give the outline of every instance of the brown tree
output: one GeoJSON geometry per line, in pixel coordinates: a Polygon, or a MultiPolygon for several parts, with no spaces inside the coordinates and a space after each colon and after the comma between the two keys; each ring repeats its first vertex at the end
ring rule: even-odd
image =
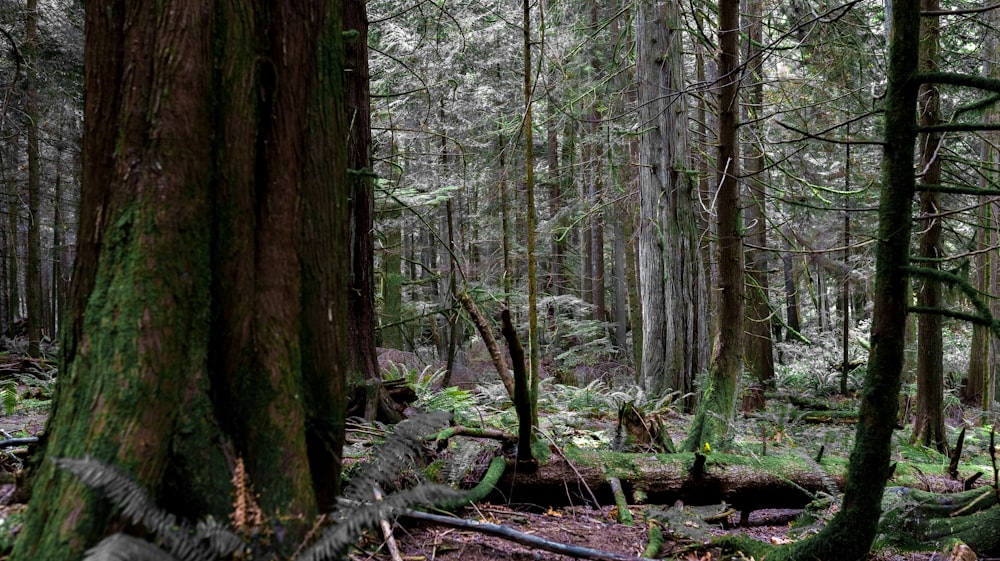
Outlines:
{"type": "Polygon", "coordinates": [[[763,408],[765,404],[764,391],[773,388],[775,381],[768,274],[766,195],[765,168],[765,156],[763,148],[763,54],[761,50],[763,29],[761,0],[748,0],[744,16],[748,21],[748,38],[746,45],[747,82],[746,87],[747,98],[744,107],[747,123],[749,142],[745,143],[746,209],[745,218],[748,247],[746,251],[746,303],[745,364],[753,381],[743,403],[745,411],[763,408]]]}
{"type": "MultiPolygon", "coordinates": [[[[945,454],[948,447],[945,430],[943,409],[944,387],[942,316],[937,313],[926,313],[918,316],[917,400],[912,439],[945,454]]],[[[940,261],[943,257],[942,230],[942,216],[939,193],[933,190],[921,190],[920,195],[921,233],[919,239],[919,255],[922,266],[934,270],[940,269],[940,261]]],[[[943,137],[940,132],[927,132],[920,135],[919,144],[922,185],[937,185],[942,181],[940,150],[943,137]]],[[[922,71],[938,71],[939,18],[931,17],[921,20],[920,67],[922,71]]],[[[940,121],[940,96],[936,84],[921,84],[918,100],[921,126],[937,125],[940,121]]],[[[937,278],[925,277],[918,282],[917,305],[937,310],[942,304],[941,283],[937,278]]],[[[922,0],[923,11],[938,11],[939,0],[922,0]]]]}
{"type": "MultiPolygon", "coordinates": [[[[346,363],[347,200],[342,102],[343,53],[340,14],[321,1],[246,5],[221,0],[196,9],[184,2],[131,3],[107,0],[86,3],[85,123],[79,247],[62,341],[62,372],[42,451],[45,458],[90,456],[126,470],[164,506],[187,517],[229,518],[233,459],[241,459],[265,516],[273,549],[284,557],[300,542],[316,512],[337,494],[343,428],[343,367],[346,363]]],[[[111,523],[109,505],[47,461],[40,461],[35,474],[32,499],[13,559],[73,559],[105,533],[111,523]]]]}
{"type": "Polygon", "coordinates": [[[739,186],[739,148],[737,136],[738,97],[740,72],[738,42],[739,36],[740,0],[719,0],[719,34],[718,149],[716,167],[718,190],[716,199],[718,264],[718,325],[713,345],[707,385],[702,391],[702,399],[684,444],[686,450],[692,451],[725,436],[733,412],[736,389],[742,363],[744,320],[744,264],[741,209],[742,204],[739,186]]]}

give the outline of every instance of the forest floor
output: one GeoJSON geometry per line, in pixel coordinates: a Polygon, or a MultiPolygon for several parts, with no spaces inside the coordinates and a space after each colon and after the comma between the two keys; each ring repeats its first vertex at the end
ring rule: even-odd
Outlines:
{"type": "MultiPolygon", "coordinates": [[[[553,542],[638,558],[648,546],[646,515],[655,505],[629,505],[636,522],[631,525],[617,523],[614,507],[553,506],[544,504],[497,504],[481,503],[458,514],[466,519],[493,524],[553,542]]],[[[394,523],[393,534],[400,555],[394,560],[383,534],[371,532],[351,557],[354,561],[411,561],[561,560],[574,558],[515,542],[506,538],[402,518],[394,523]]],[[[608,400],[622,401],[627,395],[619,390],[596,386],[576,389],[548,382],[546,401],[540,405],[549,434],[559,434],[560,442],[569,446],[592,441],[604,447],[614,426],[608,400]]],[[[0,354],[0,399],[5,391],[16,387],[16,398],[0,418],[1,438],[37,436],[43,432],[55,368],[49,360],[34,361],[0,354]]],[[[700,539],[669,534],[657,557],[697,561],[710,561],[727,558],[718,550],[703,546],[713,535],[742,534],[766,542],[779,544],[802,538],[794,524],[800,510],[756,510],[741,525],[738,512],[722,523],[703,525],[700,539]]],[[[826,442],[832,453],[845,454],[850,438],[832,438],[831,430],[842,436],[850,433],[850,425],[820,426],[802,422],[802,417],[788,408],[780,407],[739,427],[744,435],[764,432],[770,449],[801,446],[807,443],[826,442]]],[[[456,417],[491,419],[509,429],[509,411],[495,408],[498,388],[432,389],[428,380],[416,380],[418,393],[424,393],[417,405],[429,409],[436,405],[456,411],[456,417]]],[[[24,446],[0,450],[0,561],[4,559],[19,529],[19,517],[25,508],[15,484],[15,475],[22,467],[29,449],[24,446]]],[[[873,553],[871,559],[890,561],[948,559],[948,552],[898,552],[882,549],[873,553]]],[[[669,407],[649,407],[676,440],[690,418],[669,407]]],[[[935,487],[935,476],[927,476],[928,487],[935,487]]],[[[357,441],[354,449],[344,449],[348,458],[357,450],[357,441]]]]}
{"type": "MultiPolygon", "coordinates": [[[[635,557],[641,556],[648,543],[647,526],[641,521],[644,507],[631,508],[636,521],[632,526],[614,522],[613,506],[599,509],[572,507],[540,513],[501,505],[480,504],[466,515],[555,542],[635,557]]],[[[487,561],[500,559],[516,561],[562,561],[576,558],[524,545],[499,537],[486,535],[476,532],[419,523],[414,524],[404,520],[397,523],[393,533],[403,561],[487,561]]],[[[707,533],[712,536],[739,534],[776,545],[800,539],[790,535],[792,521],[800,511],[788,510],[763,510],[754,512],[746,526],[736,526],[736,515],[727,529],[719,525],[707,528],[707,533]]],[[[717,549],[709,548],[685,539],[674,541],[667,538],[656,558],[692,561],[708,561],[731,558],[717,549]]],[[[886,561],[925,561],[950,559],[940,552],[895,552],[886,550],[874,552],[870,559],[886,561]]],[[[393,561],[384,539],[371,539],[366,549],[351,556],[353,561],[393,561]]]]}

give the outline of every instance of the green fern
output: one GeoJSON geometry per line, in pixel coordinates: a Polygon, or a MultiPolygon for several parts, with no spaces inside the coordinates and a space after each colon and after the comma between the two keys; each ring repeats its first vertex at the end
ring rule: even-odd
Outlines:
{"type": "Polygon", "coordinates": [[[20,397],[17,390],[17,385],[13,380],[9,380],[0,385],[0,401],[2,403],[5,415],[11,415],[20,403],[20,397]]]}
{"type": "Polygon", "coordinates": [[[359,470],[344,491],[344,497],[331,517],[336,523],[327,529],[319,540],[297,558],[298,561],[318,561],[342,558],[349,548],[355,544],[364,531],[378,527],[381,520],[395,516],[407,509],[422,506],[456,506],[464,500],[465,494],[447,485],[421,483],[410,489],[404,489],[389,494],[381,500],[375,500],[374,489],[398,488],[398,477],[414,467],[423,450],[423,436],[435,433],[447,422],[448,414],[444,412],[433,412],[400,422],[380,447],[374,459],[359,470]]]}
{"type": "MultiPolygon", "coordinates": [[[[377,527],[381,520],[397,515],[407,509],[432,506],[455,507],[466,501],[466,494],[446,485],[420,483],[410,489],[401,489],[400,479],[407,473],[415,473],[415,466],[423,451],[424,436],[438,432],[448,419],[448,413],[439,412],[422,415],[399,423],[380,446],[377,455],[357,471],[344,491],[344,497],[330,518],[336,523],[326,530],[318,541],[298,556],[298,560],[316,561],[341,558],[359,539],[364,532],[377,527]],[[380,500],[375,500],[375,489],[400,489],[389,493],[380,500]]],[[[145,490],[125,473],[90,456],[78,459],[66,458],[52,459],[57,466],[75,475],[85,484],[99,491],[121,510],[123,516],[145,527],[155,535],[162,548],[143,539],[121,534],[110,535],[85,553],[84,561],[209,561],[230,555],[245,544],[242,538],[225,525],[210,519],[191,525],[155,505],[145,490]]]]}
{"type": "MultiPolygon", "coordinates": [[[[193,528],[188,523],[180,521],[172,514],[156,506],[142,487],[117,468],[103,463],[89,456],[80,459],[66,458],[56,458],[52,461],[59,467],[77,476],[83,483],[101,492],[113,503],[121,509],[123,515],[134,523],[141,523],[154,534],[173,558],[180,561],[209,561],[231,553],[243,543],[241,538],[218,523],[210,519],[199,523],[193,528]]],[[[84,560],[113,559],[117,557],[106,557],[108,548],[117,543],[129,548],[135,547],[133,541],[114,541],[91,550],[84,560]]]]}

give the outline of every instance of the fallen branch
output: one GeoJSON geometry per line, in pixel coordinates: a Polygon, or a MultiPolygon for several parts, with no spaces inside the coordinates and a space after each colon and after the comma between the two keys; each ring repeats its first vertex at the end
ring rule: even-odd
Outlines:
{"type": "MultiPolygon", "coordinates": [[[[381,517],[379,523],[386,541],[386,545],[390,554],[392,561],[402,561],[402,559],[398,546],[394,537],[392,526],[386,517],[381,517]]],[[[382,494],[377,485],[373,489],[374,496],[377,501],[381,501],[383,498],[382,494]]]]}
{"type": "Polygon", "coordinates": [[[477,438],[483,438],[497,440],[505,444],[516,444],[517,440],[517,436],[505,431],[497,429],[470,427],[459,425],[455,425],[442,430],[436,434],[428,436],[427,440],[446,441],[455,436],[463,436],[477,438]]]}
{"type": "Polygon", "coordinates": [[[628,503],[620,481],[617,477],[611,477],[608,479],[614,498],[618,513],[617,518],[617,522],[627,525],[632,525],[634,522],[631,512],[628,507],[628,503]]]}
{"type": "Polygon", "coordinates": [[[36,437],[24,437],[20,438],[12,438],[0,441],[0,448],[4,448],[23,445],[28,444],[37,443],[39,439],[36,437]]]}
{"type": "Polygon", "coordinates": [[[432,514],[418,511],[406,511],[401,515],[409,518],[430,522],[454,528],[472,531],[501,538],[530,547],[576,558],[603,561],[642,561],[640,557],[599,550],[552,541],[533,535],[524,533],[505,526],[432,514]]]}

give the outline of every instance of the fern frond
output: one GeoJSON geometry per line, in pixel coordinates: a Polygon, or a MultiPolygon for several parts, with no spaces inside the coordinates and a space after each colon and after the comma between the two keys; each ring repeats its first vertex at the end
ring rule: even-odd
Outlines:
{"type": "Polygon", "coordinates": [[[423,450],[423,437],[437,432],[447,422],[449,414],[445,412],[433,412],[410,418],[398,424],[381,445],[375,459],[364,466],[352,477],[351,482],[344,491],[344,497],[357,501],[365,501],[370,497],[372,488],[377,487],[386,488],[402,473],[413,466],[423,450]]]}
{"type": "Polygon", "coordinates": [[[6,381],[0,388],[0,400],[4,409],[5,415],[11,415],[18,405],[20,401],[20,397],[17,391],[17,384],[13,381],[6,381]]]}
{"type": "Polygon", "coordinates": [[[423,484],[416,487],[387,495],[380,501],[357,502],[343,499],[333,515],[337,523],[324,531],[320,539],[299,556],[295,561],[322,561],[342,558],[349,548],[357,543],[364,532],[378,527],[381,520],[395,516],[413,507],[450,506],[460,503],[464,499],[466,494],[446,485],[434,484],[423,484]]]}
{"type": "MultiPolygon", "coordinates": [[[[224,535],[220,525],[207,522],[193,530],[188,523],[179,522],[175,516],[160,508],[151,500],[146,491],[127,474],[88,455],[81,459],[67,458],[53,458],[53,462],[59,467],[77,476],[83,483],[100,492],[121,510],[123,515],[134,523],[141,523],[160,540],[173,558],[180,561],[209,561],[223,555],[227,555],[236,549],[243,541],[234,534],[224,535]]],[[[128,546],[132,547],[131,542],[117,541],[128,546]]]]}
{"type": "Polygon", "coordinates": [[[92,548],[86,551],[82,561],[176,561],[176,559],[150,542],[136,537],[121,533],[116,533],[104,539],[92,548]]]}
{"type": "Polygon", "coordinates": [[[224,557],[234,552],[245,544],[244,540],[227,526],[211,517],[206,518],[208,519],[198,521],[195,529],[195,535],[198,540],[206,543],[213,553],[220,557],[224,557]]]}

